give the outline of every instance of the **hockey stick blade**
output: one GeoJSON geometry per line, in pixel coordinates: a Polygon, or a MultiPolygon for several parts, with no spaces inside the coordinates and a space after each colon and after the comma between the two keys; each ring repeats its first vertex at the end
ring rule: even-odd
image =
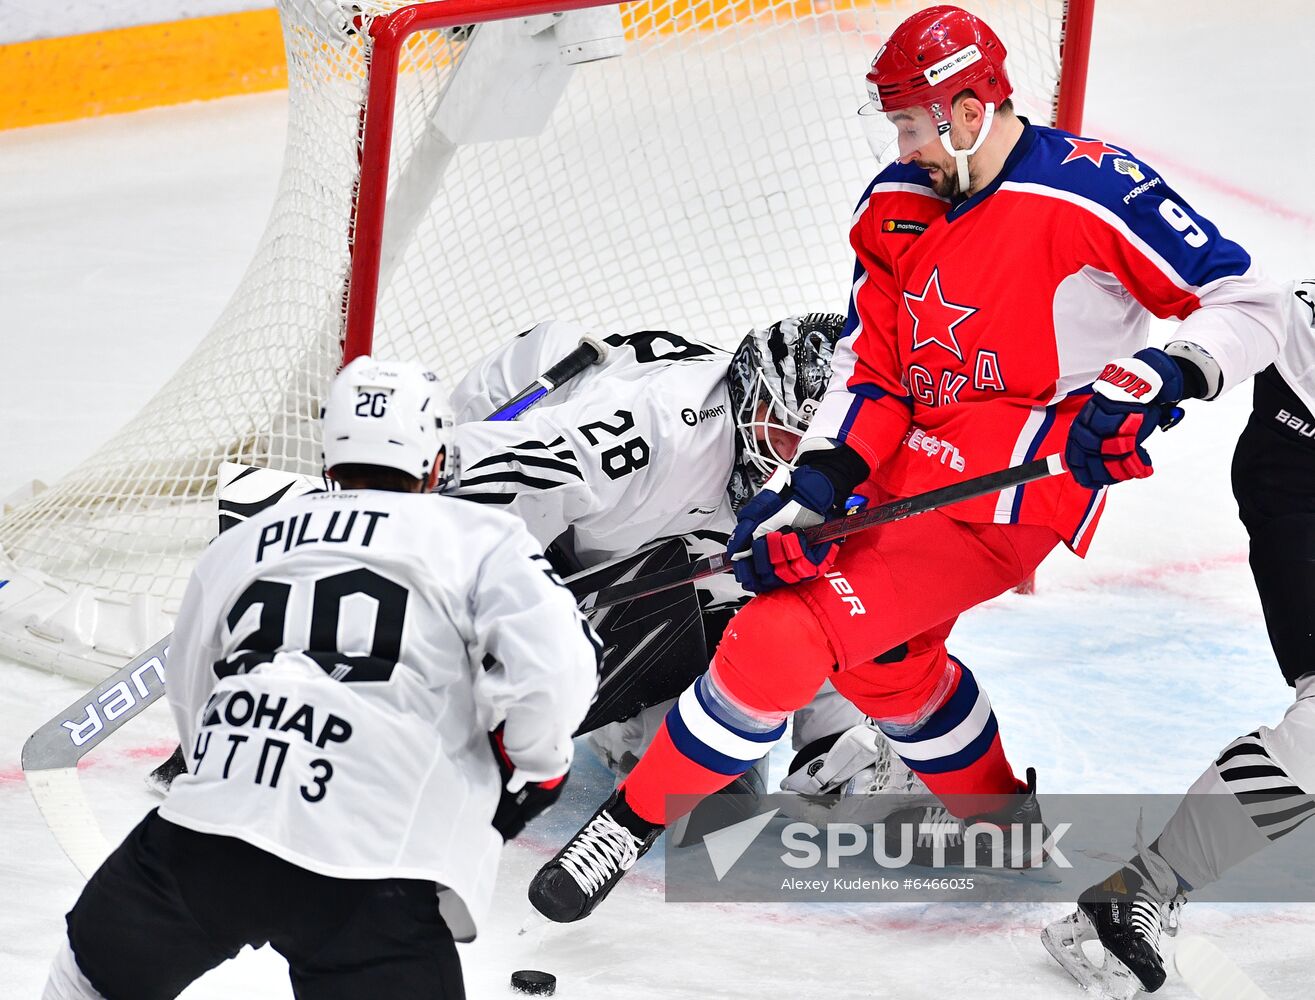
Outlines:
{"type": "Polygon", "coordinates": [[[61,848],[84,876],[89,877],[109,853],[109,847],[80,786],[77,774],[78,760],[163,695],[165,662],[169,640],[167,636],[110,676],[39,728],[25,743],[21,755],[22,771],[39,809],[61,848]]]}
{"type": "MultiPolygon", "coordinates": [[[[889,502],[850,516],[832,519],[804,530],[803,534],[810,543],[836,540],[877,525],[888,523],[1046,478],[1066,471],[1060,455],[1055,455],[970,479],[911,497],[889,502]]],[[[592,606],[600,608],[648,596],[670,588],[718,574],[729,568],[733,560],[724,553],[718,553],[683,567],[675,567],[626,583],[604,588],[598,594],[592,606]]]]}
{"type": "Polygon", "coordinates": [[[1174,963],[1179,974],[1191,990],[1202,1000],[1269,1000],[1268,996],[1222,951],[1208,939],[1193,935],[1180,939],[1175,950],[1174,963]]]}

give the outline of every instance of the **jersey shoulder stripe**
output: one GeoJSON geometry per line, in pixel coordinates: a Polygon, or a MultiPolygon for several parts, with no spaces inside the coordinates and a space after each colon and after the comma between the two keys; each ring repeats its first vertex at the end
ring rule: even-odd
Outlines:
{"type": "Polygon", "coordinates": [[[1223,277],[1244,275],[1252,265],[1250,255],[1239,245],[1222,237],[1216,227],[1194,210],[1157,172],[1128,150],[1099,139],[1089,139],[1051,128],[1029,125],[1031,147],[1004,179],[1001,188],[1055,197],[1085,209],[1135,243],[1154,252],[1150,256],[1167,265],[1180,287],[1197,289],[1223,277]]]}
{"type": "Polygon", "coordinates": [[[527,491],[546,491],[585,483],[585,478],[575,452],[561,435],[550,441],[525,440],[482,458],[463,468],[459,481],[450,493],[463,500],[498,505],[510,504],[527,491]]]}
{"type": "Polygon", "coordinates": [[[512,468],[471,478],[463,477],[460,484],[461,490],[477,486],[501,485],[506,486],[517,485],[540,490],[548,490],[565,485],[573,479],[582,479],[578,472],[572,477],[563,477],[555,479],[549,479],[512,468]]]}
{"type": "Polygon", "coordinates": [[[563,473],[580,477],[580,469],[573,452],[556,453],[552,458],[528,451],[516,452],[509,451],[489,456],[471,465],[467,472],[513,465],[530,466],[563,473]]]}

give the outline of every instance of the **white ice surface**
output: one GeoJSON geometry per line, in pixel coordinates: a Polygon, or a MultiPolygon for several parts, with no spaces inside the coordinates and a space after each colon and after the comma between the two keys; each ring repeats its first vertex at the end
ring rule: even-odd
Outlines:
{"type": "MultiPolygon", "coordinates": [[[[0,134],[0,497],[32,478],[55,480],[109,435],[184,358],[215,317],[250,257],[273,195],[283,139],[282,95],[274,94],[0,134]]],[[[1185,424],[1153,445],[1157,475],[1117,489],[1089,560],[1058,553],[1043,568],[1037,597],[1007,596],[963,618],[952,644],[991,692],[1011,759],[1037,766],[1046,791],[1182,791],[1228,740],[1280,716],[1289,696],[1268,650],[1228,484],[1228,456],[1250,405],[1246,388],[1214,404],[1193,406],[1185,424]]],[[[648,859],[590,921],[516,936],[528,912],[523,889],[534,870],[607,790],[601,769],[582,764],[564,804],[507,852],[490,930],[462,953],[471,997],[506,997],[509,972],[526,966],[556,973],[562,998],[846,997],[915,999],[960,996],[1037,1000],[1081,995],[1041,948],[1035,931],[1064,910],[1057,906],[666,905],[660,896],[660,859],[648,859]]],[[[1128,146],[1162,170],[1186,199],[1280,276],[1315,276],[1315,194],[1310,178],[1315,147],[1300,97],[1310,96],[1315,24],[1309,0],[1135,2],[1099,0],[1085,131],[1128,146]]],[[[0,997],[35,997],[81,882],[43,826],[21,780],[17,753],[27,735],[79,693],[68,680],[5,665],[0,706],[0,997]]],[[[1193,906],[1186,911],[1187,928],[1216,940],[1276,1000],[1310,996],[1315,906],[1193,906]]],[[[82,776],[106,832],[117,839],[153,804],[139,778],[170,747],[171,723],[156,709],[93,755],[82,776]]],[[[267,950],[245,954],[189,989],[187,998],[290,997],[279,959],[267,950]]],[[[1173,979],[1160,996],[1182,998],[1186,990],[1173,979]]]]}

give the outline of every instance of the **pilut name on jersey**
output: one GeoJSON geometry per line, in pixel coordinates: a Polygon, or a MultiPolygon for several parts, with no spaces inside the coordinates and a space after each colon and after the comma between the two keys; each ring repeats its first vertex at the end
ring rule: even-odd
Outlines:
{"type": "MultiPolygon", "coordinates": [[[[1069,425],[1105,363],[1145,347],[1150,315],[1185,319],[1206,304],[1226,303],[1219,320],[1193,328],[1193,338],[1215,354],[1230,384],[1264,366],[1253,330],[1278,327],[1275,286],[1257,275],[1245,250],[1223,237],[1152,169],[1118,146],[1028,124],[995,183],[956,207],[934,193],[923,168],[894,163],[871,182],[854,215],[850,239],[857,256],[846,337],[837,352],[833,380],[811,431],[850,443],[876,468],[876,486],[896,496],[906,496],[1062,451],[1069,425]]],[[[1082,490],[1069,477],[1054,478],[949,508],[950,515],[968,521],[1051,525],[1079,553],[1085,552],[1103,503],[1103,492],[1082,490]]]]}
{"type": "Polygon", "coordinates": [[[491,895],[501,841],[490,823],[501,788],[486,732],[504,721],[507,752],[528,781],[562,774],[571,762],[572,734],[589,706],[597,684],[597,642],[521,521],[499,510],[441,496],[362,491],[311,494],[288,499],[220,535],[202,557],[185,594],[169,654],[168,696],[190,768],[175,781],[159,813],[182,827],[241,839],[311,871],[342,878],[418,878],[437,882],[453,894],[454,933],[470,936],[491,895]]]}

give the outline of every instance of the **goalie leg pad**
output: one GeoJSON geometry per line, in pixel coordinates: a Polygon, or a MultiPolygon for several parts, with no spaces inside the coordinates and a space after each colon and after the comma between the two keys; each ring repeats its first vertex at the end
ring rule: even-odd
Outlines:
{"type": "Polygon", "coordinates": [[[796,751],[827,737],[833,738],[855,726],[867,724],[867,716],[828,682],[823,684],[811,701],[793,714],[792,723],[792,746],[796,751]]]}

